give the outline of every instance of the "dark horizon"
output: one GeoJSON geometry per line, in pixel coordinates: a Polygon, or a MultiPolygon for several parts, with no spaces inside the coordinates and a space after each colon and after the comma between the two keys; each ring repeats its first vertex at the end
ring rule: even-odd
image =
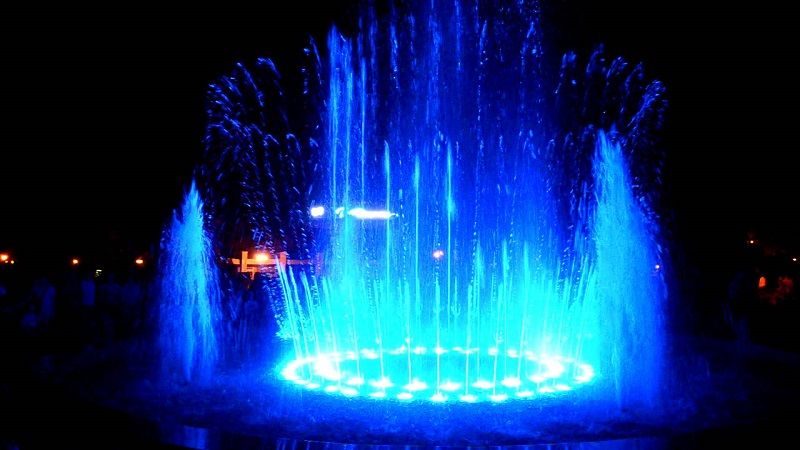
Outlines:
{"type": "MultiPolygon", "coordinates": [[[[3,73],[2,102],[10,119],[4,123],[4,149],[0,158],[0,249],[58,261],[70,255],[100,254],[116,239],[136,253],[157,245],[160,230],[182,198],[202,151],[206,86],[241,62],[247,64],[262,56],[274,58],[282,74],[290,78],[298,69],[292,66],[310,35],[321,45],[332,23],[346,28],[354,12],[353,2],[332,2],[322,9],[300,1],[273,10],[230,10],[183,14],[139,9],[128,11],[18,11],[4,16],[2,48],[7,69],[3,73]]],[[[787,14],[763,4],[762,9],[677,2],[655,6],[619,0],[608,2],[563,1],[544,7],[545,41],[554,61],[565,51],[573,48],[584,61],[595,46],[605,44],[607,54],[643,63],[648,77],[664,81],[669,101],[665,134],[667,159],[665,219],[672,233],[671,246],[708,266],[736,251],[750,229],[797,252],[800,217],[794,212],[797,169],[786,160],[797,112],[786,112],[797,98],[796,69],[782,63],[798,52],[787,14]]]]}

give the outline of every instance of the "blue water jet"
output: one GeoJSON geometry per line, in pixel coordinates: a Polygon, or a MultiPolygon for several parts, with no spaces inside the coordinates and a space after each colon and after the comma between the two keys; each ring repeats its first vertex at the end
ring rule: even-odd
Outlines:
{"type": "Polygon", "coordinates": [[[650,210],[649,193],[636,192],[631,168],[636,152],[645,151],[663,105],[660,84],[640,85],[641,71],[619,59],[608,62],[597,52],[579,83],[574,54],[565,54],[555,89],[546,75],[537,3],[510,3],[499,9],[483,2],[436,1],[412,7],[395,7],[385,21],[365,13],[357,37],[347,38],[334,29],[329,35],[324,137],[318,156],[323,168],[316,189],[317,250],[325,254],[322,271],[278,268],[284,299],[280,315],[281,335],[293,343],[282,376],[306,388],[338,395],[443,402],[503,401],[557,394],[591,382],[602,384],[604,395],[620,406],[651,405],[657,400],[664,347],[662,311],[666,290],[662,275],[657,221],[650,210]]]}
{"type": "Polygon", "coordinates": [[[161,359],[162,376],[167,381],[202,383],[210,382],[220,354],[218,323],[220,316],[220,293],[216,266],[213,261],[210,236],[205,230],[204,222],[203,203],[194,182],[186,195],[181,209],[175,211],[170,225],[164,234],[160,264],[161,282],[158,341],[161,359]]]}

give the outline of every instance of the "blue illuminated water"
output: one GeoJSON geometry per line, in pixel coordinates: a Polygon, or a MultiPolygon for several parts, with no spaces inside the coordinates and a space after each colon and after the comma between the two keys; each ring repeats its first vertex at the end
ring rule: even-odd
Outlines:
{"type": "Polygon", "coordinates": [[[347,38],[334,29],[328,37],[327,79],[318,175],[308,212],[313,212],[317,247],[325,262],[319,269],[278,268],[284,300],[279,315],[281,334],[292,345],[280,370],[284,377],[306,388],[337,395],[412,401],[511,401],[571,391],[586,383],[600,383],[604,389],[592,389],[619,405],[652,404],[658,400],[663,363],[665,287],[658,227],[650,206],[648,189],[657,189],[645,170],[634,171],[661,117],[660,84],[642,84],[641,68],[595,54],[582,74],[572,53],[563,56],[561,68],[547,66],[542,45],[537,3],[505,2],[503,7],[483,2],[433,1],[414,7],[398,7],[379,20],[372,11],[362,16],[359,34],[347,38]]]}
{"type": "Polygon", "coordinates": [[[161,260],[161,282],[158,343],[160,352],[162,373],[165,380],[183,382],[206,383],[212,380],[214,370],[220,353],[218,323],[220,316],[220,292],[215,265],[212,260],[211,241],[204,224],[203,202],[193,182],[179,211],[175,211],[171,223],[164,235],[161,260]]]}

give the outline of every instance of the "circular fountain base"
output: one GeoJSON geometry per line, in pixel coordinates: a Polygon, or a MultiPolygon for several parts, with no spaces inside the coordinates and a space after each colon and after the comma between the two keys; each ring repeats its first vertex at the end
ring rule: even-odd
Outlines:
{"type": "MultiPolygon", "coordinates": [[[[428,401],[377,401],[369,397],[348,397],[339,392],[332,393],[287,383],[280,373],[260,365],[221,372],[206,386],[159,381],[148,354],[132,360],[121,350],[110,351],[102,358],[87,357],[82,364],[58,364],[59,371],[43,381],[52,389],[71,393],[61,409],[67,417],[92,406],[135,420],[145,420],[160,426],[185,426],[211,430],[208,439],[233,439],[229,436],[254,436],[266,439],[290,438],[300,440],[370,444],[425,445],[503,445],[594,441],[662,436],[709,436],[711,445],[727,435],[713,430],[758,430],[780,426],[800,399],[796,381],[800,371],[799,355],[756,346],[738,347],[733,342],[692,340],[675,344],[672,369],[665,378],[665,399],[658,408],[627,409],[599,399],[609,398],[602,374],[572,391],[535,396],[536,401],[479,402],[472,404],[461,401],[438,404],[428,401]]],[[[7,404],[40,411],[53,409],[53,395],[47,394],[39,406],[28,396],[19,396],[18,401],[7,404]]],[[[189,439],[207,433],[202,431],[187,433],[189,439]]],[[[31,389],[14,392],[39,392],[31,389]]],[[[104,413],[97,417],[113,417],[104,413]]]]}
{"type": "Polygon", "coordinates": [[[347,397],[363,397],[411,402],[420,400],[441,403],[459,402],[472,403],[487,401],[498,403],[518,399],[530,399],[567,392],[592,381],[595,372],[592,366],[570,357],[536,353],[528,351],[471,348],[403,347],[391,350],[361,349],[357,351],[322,353],[314,356],[294,359],[286,364],[281,372],[283,378],[306,389],[347,397]]]}

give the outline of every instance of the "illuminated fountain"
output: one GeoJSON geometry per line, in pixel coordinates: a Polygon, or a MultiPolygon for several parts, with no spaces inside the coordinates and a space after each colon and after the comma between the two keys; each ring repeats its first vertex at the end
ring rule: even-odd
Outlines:
{"type": "Polygon", "coordinates": [[[299,67],[302,77],[281,76],[268,58],[237,66],[209,87],[204,159],[196,172],[197,182],[165,231],[161,256],[161,285],[157,346],[132,344],[131,361],[76,373],[76,384],[101,404],[162,425],[178,424],[191,446],[254,447],[226,441],[225,433],[265,437],[281,448],[336,448],[334,444],[503,446],[612,439],[611,447],[647,447],[621,438],[672,435],[789,417],[796,402],[796,358],[774,357],[678,334],[666,344],[666,275],[671,269],[659,226],[661,161],[659,137],[665,105],[663,85],[647,80],[641,67],[596,51],[583,60],[571,52],[559,57],[545,51],[537,2],[434,0],[411,6],[402,1],[365,8],[354,33],[330,32],[324,51],[311,42],[299,67]],[[781,376],[742,373],[745,366],[764,366],[773,361],[781,376]],[[160,362],[161,377],[150,377],[155,360],[160,362]]]}
{"type": "Polygon", "coordinates": [[[218,330],[220,293],[215,266],[211,260],[210,239],[205,229],[202,200],[196,186],[192,184],[181,209],[174,213],[170,227],[166,230],[163,242],[161,290],[160,294],[158,350],[160,354],[162,375],[166,381],[207,383],[211,381],[219,357],[218,330]]]}
{"type": "Polygon", "coordinates": [[[454,2],[432,2],[412,11],[394,9],[387,20],[365,13],[358,36],[346,39],[335,30],[329,36],[324,124],[319,153],[321,165],[306,213],[318,231],[316,250],[325,254],[322,271],[278,268],[283,299],[279,316],[281,335],[292,344],[279,373],[304,389],[340,396],[397,401],[467,402],[526,400],[555,395],[581,395],[576,388],[595,383],[590,399],[611,401],[621,406],[652,405],[658,400],[664,347],[662,310],[666,292],[662,277],[658,227],[649,206],[655,177],[635,164],[652,143],[650,134],[660,125],[662,87],[658,83],[644,84],[640,68],[595,54],[583,74],[577,68],[575,54],[564,55],[558,79],[546,75],[536,4],[503,6],[454,2]]]}

